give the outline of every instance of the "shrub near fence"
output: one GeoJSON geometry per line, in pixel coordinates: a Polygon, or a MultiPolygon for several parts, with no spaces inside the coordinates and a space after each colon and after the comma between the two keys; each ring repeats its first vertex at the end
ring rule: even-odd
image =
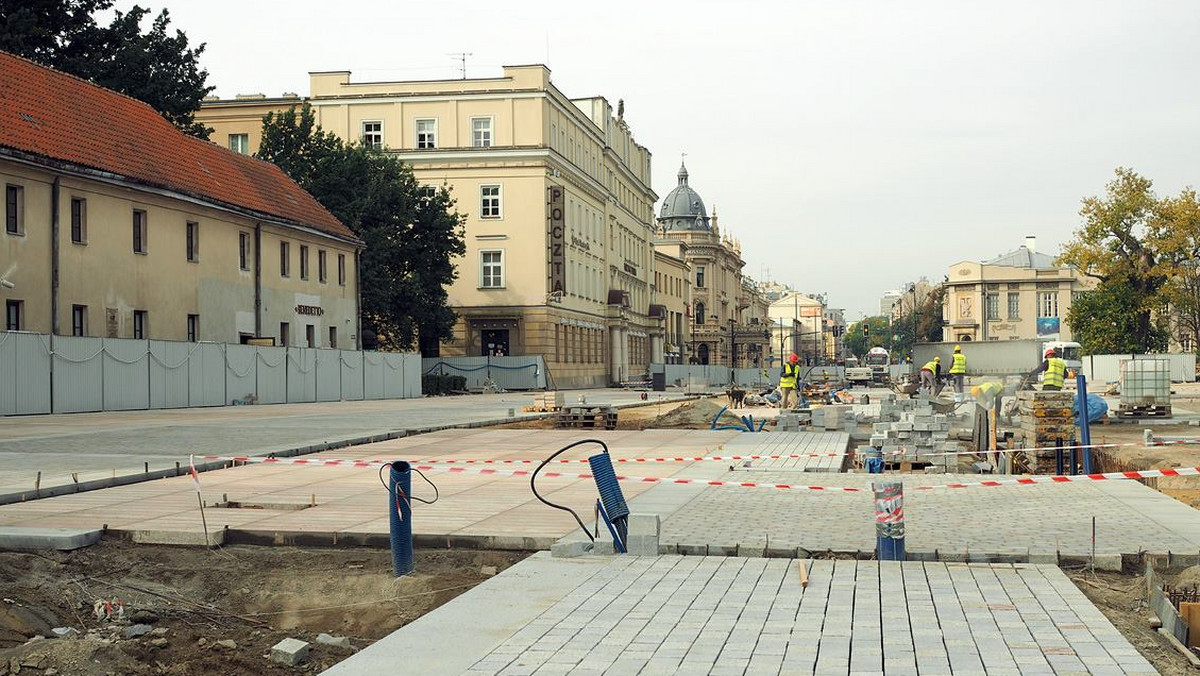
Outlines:
{"type": "Polygon", "coordinates": [[[466,389],[466,376],[431,374],[426,374],[422,376],[422,392],[426,395],[446,395],[458,392],[464,392],[466,389]]]}
{"type": "Polygon", "coordinates": [[[260,347],[248,345],[51,336],[19,332],[0,333],[0,415],[217,406],[237,402],[279,403],[419,397],[420,356],[413,353],[383,353],[291,347],[260,347]]]}

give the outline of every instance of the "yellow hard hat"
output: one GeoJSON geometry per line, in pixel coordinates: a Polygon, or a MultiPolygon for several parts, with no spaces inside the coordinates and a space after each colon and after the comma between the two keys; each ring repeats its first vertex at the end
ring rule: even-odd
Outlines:
{"type": "Polygon", "coordinates": [[[940,356],[935,356],[934,361],[936,362],[940,362],[940,356]]]}
{"type": "Polygon", "coordinates": [[[954,348],[954,352],[961,352],[961,346],[959,345],[955,345],[954,348]]]}

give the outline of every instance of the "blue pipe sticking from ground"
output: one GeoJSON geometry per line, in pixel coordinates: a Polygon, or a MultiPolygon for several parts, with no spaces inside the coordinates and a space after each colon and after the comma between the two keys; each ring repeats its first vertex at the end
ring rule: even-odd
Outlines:
{"type": "Polygon", "coordinates": [[[411,468],[409,462],[398,460],[390,464],[390,487],[389,494],[390,534],[391,548],[395,576],[400,577],[413,572],[412,524],[411,520],[412,514],[411,503],[409,498],[411,489],[411,468]]]}

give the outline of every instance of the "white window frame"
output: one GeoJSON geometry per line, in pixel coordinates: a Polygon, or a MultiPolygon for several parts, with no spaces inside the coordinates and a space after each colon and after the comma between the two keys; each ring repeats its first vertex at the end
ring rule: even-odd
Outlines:
{"type": "Polygon", "coordinates": [[[419,118],[414,120],[414,133],[415,145],[417,149],[437,149],[438,123],[438,118],[419,118]],[[423,123],[432,123],[432,131],[422,131],[421,127],[423,123]],[[426,140],[422,139],[422,134],[429,134],[432,138],[426,140]]]}
{"type": "Polygon", "coordinates": [[[1007,318],[1011,320],[1019,319],[1020,313],[1020,293],[1017,291],[1009,291],[1007,298],[1007,318]]]}
{"type": "Polygon", "coordinates": [[[479,263],[479,280],[481,289],[501,289],[505,288],[506,281],[505,266],[505,249],[484,249],[480,250],[479,263]],[[493,266],[499,269],[495,275],[498,279],[495,283],[489,284],[489,280],[488,269],[493,266]],[[500,258],[496,261],[486,261],[487,254],[497,254],[500,258]]]}
{"type": "Polygon", "coordinates": [[[383,149],[384,125],[383,120],[364,120],[360,122],[360,140],[364,146],[377,149],[383,149]],[[368,132],[367,125],[378,125],[378,130],[368,132]],[[372,140],[368,141],[368,134],[370,134],[372,140]]]}
{"type": "Polygon", "coordinates": [[[490,116],[470,117],[471,131],[472,147],[492,147],[494,144],[494,118],[490,116]],[[487,126],[486,130],[476,130],[476,121],[487,121],[487,126]],[[486,136],[481,136],[478,134],[486,134],[486,136]]]}
{"type": "Polygon", "coordinates": [[[987,321],[1000,321],[1000,315],[999,292],[987,292],[985,296],[985,316],[987,321]]]}
{"type": "Polygon", "coordinates": [[[229,149],[240,154],[249,154],[249,133],[242,133],[240,134],[228,134],[228,143],[229,149]]]}
{"type": "Polygon", "coordinates": [[[480,186],[480,219],[501,219],[503,216],[503,192],[501,184],[485,184],[480,186]],[[488,195],[484,192],[493,188],[495,189],[495,195],[488,195]],[[493,209],[489,207],[489,200],[494,200],[494,209],[494,213],[490,213],[493,209]]]}
{"type": "Polygon", "coordinates": [[[1037,317],[1059,317],[1058,290],[1053,291],[1037,291],[1037,317]]]}

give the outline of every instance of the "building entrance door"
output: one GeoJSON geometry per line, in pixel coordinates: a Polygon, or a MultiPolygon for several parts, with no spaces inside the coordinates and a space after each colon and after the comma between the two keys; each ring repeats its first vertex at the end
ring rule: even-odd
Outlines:
{"type": "Polygon", "coordinates": [[[709,345],[706,343],[701,343],[698,348],[698,355],[699,363],[703,365],[709,365],[709,345]]]}
{"type": "Polygon", "coordinates": [[[507,329],[487,329],[482,331],[481,338],[481,354],[484,356],[508,356],[510,353],[510,331],[507,329]]]}

